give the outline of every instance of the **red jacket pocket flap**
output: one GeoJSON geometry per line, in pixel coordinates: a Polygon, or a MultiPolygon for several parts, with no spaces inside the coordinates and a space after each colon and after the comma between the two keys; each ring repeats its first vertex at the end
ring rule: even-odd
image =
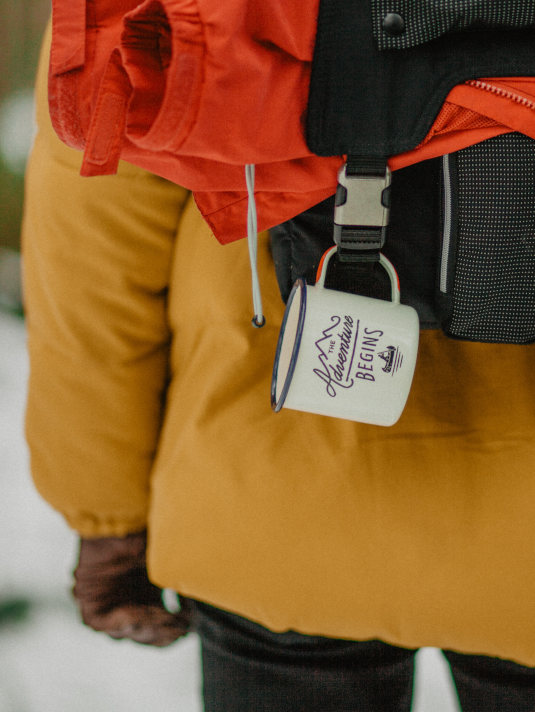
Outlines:
{"type": "Polygon", "coordinates": [[[86,0],[53,0],[52,17],[52,43],[50,59],[50,70],[52,74],[58,75],[82,67],[85,61],[86,8],[86,0]]]}

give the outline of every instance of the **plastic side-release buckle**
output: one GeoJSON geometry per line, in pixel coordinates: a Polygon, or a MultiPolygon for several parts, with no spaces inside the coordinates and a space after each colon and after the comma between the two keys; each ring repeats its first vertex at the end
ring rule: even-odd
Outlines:
{"type": "Polygon", "coordinates": [[[338,186],[335,201],[334,224],[334,240],[338,247],[338,256],[341,261],[378,261],[379,253],[384,244],[389,215],[389,189],[391,181],[391,173],[384,159],[373,161],[356,161],[348,159],[348,163],[344,164],[338,173],[338,186]]]}

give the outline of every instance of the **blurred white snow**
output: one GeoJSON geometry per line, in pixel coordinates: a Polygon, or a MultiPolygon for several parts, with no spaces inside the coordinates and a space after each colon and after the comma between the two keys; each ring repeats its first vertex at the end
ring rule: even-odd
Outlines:
{"type": "MultiPolygon", "coordinates": [[[[28,366],[25,348],[25,331],[23,320],[0,311],[0,602],[10,599],[29,599],[29,616],[24,620],[4,625],[0,633],[0,712],[183,712],[202,712],[199,646],[194,634],[166,649],[151,649],[125,641],[113,641],[84,627],[79,620],[69,592],[76,549],[76,538],[63,521],[35,492],[29,473],[28,456],[23,434],[23,417],[28,366]]],[[[439,651],[427,648],[418,653],[413,712],[459,712],[446,663],[439,651]]]]}
{"type": "Polygon", "coordinates": [[[33,87],[25,87],[17,90],[7,95],[0,105],[0,157],[12,173],[20,175],[24,174],[27,159],[36,131],[36,124],[34,114],[34,94],[33,87]]]}

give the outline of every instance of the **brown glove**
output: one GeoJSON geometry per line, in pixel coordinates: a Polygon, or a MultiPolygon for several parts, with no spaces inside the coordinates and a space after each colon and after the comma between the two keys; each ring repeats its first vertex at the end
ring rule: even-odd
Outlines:
{"type": "Polygon", "coordinates": [[[149,581],[146,569],[146,533],[142,532],[121,538],[81,539],[78,564],[74,573],[75,584],[73,588],[73,594],[79,606],[84,623],[97,631],[103,631],[115,639],[128,638],[139,643],[162,647],[187,634],[191,624],[191,609],[183,600],[180,612],[172,613],[166,610],[162,602],[160,589],[149,581]]]}

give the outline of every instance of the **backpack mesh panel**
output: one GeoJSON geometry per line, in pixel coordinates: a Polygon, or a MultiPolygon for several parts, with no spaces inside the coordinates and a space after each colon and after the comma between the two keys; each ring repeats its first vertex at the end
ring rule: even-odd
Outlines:
{"type": "Polygon", "coordinates": [[[535,140],[517,133],[512,133],[497,137],[457,152],[457,217],[455,267],[453,283],[453,310],[447,330],[452,335],[477,341],[523,343],[535,341],[535,140]]]}
{"type": "Polygon", "coordinates": [[[500,28],[519,29],[534,27],[535,19],[535,4],[521,0],[372,0],[373,26],[375,39],[379,49],[405,49],[426,43],[447,33],[470,29],[496,29],[500,28]],[[405,19],[405,31],[398,35],[390,34],[383,29],[383,18],[389,13],[398,13],[405,19]]]}

